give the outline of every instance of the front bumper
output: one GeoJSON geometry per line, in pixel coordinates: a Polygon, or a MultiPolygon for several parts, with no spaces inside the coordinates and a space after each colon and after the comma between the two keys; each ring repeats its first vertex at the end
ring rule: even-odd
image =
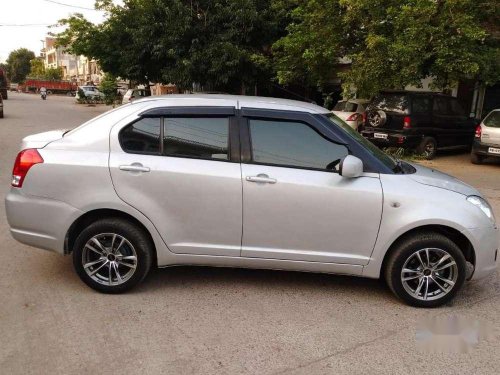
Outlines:
{"type": "Polygon", "coordinates": [[[27,245],[64,254],[64,241],[69,227],[83,212],[63,202],[52,199],[27,195],[23,194],[21,190],[13,187],[5,199],[6,214],[12,236],[18,241],[27,245]]]}
{"type": "Polygon", "coordinates": [[[483,155],[493,157],[500,157],[500,154],[498,154],[490,153],[488,150],[493,147],[493,148],[500,149],[500,145],[496,145],[484,143],[476,139],[473,141],[472,152],[479,155],[483,155]]]}
{"type": "Polygon", "coordinates": [[[422,136],[409,134],[399,132],[389,131],[382,129],[364,129],[361,133],[364,137],[379,147],[391,147],[412,148],[416,148],[422,140],[422,136]],[[383,135],[387,136],[383,138],[379,137],[383,135]]]}
{"type": "Polygon", "coordinates": [[[473,246],[475,253],[475,268],[471,280],[477,280],[486,277],[495,271],[499,262],[498,258],[500,257],[499,251],[500,245],[499,229],[495,226],[484,228],[469,229],[463,232],[464,235],[469,238],[473,246]]]}

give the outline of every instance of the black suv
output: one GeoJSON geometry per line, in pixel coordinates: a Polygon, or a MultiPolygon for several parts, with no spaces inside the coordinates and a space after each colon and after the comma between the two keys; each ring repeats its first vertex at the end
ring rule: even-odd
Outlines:
{"type": "Polygon", "coordinates": [[[443,149],[461,147],[470,147],[474,138],[476,121],[468,116],[456,98],[438,93],[401,91],[383,91],[367,105],[362,135],[380,147],[400,147],[414,149],[420,154],[424,154],[427,159],[431,159],[435,156],[437,149],[443,149]]]}

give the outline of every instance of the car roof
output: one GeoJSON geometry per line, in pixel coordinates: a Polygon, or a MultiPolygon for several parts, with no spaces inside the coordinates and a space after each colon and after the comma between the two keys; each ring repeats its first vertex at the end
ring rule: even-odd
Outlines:
{"type": "Polygon", "coordinates": [[[293,100],[268,97],[233,95],[209,94],[169,94],[171,95],[155,96],[149,97],[135,101],[131,105],[148,102],[152,104],[151,107],[188,106],[203,106],[207,107],[228,106],[233,106],[238,109],[245,108],[271,109],[280,110],[297,111],[317,114],[330,112],[328,110],[315,104],[293,100]]]}

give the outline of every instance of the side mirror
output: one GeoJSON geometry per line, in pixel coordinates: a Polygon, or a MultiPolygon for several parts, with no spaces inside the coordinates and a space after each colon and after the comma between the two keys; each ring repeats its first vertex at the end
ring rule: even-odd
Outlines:
{"type": "Polygon", "coordinates": [[[363,161],[356,157],[351,155],[347,155],[340,163],[339,169],[339,173],[342,177],[351,178],[355,178],[361,176],[363,173],[363,161]]]}

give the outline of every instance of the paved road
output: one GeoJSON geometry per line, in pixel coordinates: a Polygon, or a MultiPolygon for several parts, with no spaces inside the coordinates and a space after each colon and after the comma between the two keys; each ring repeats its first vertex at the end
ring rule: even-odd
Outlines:
{"type": "MultiPolygon", "coordinates": [[[[409,373],[466,374],[498,374],[500,367],[500,333],[495,330],[489,342],[482,342],[468,354],[422,354],[417,350],[415,336],[417,321],[423,317],[456,314],[500,326],[500,281],[498,273],[481,282],[469,283],[451,306],[434,310],[415,309],[402,304],[378,281],[347,277],[289,272],[182,267],[156,271],[138,288],[129,294],[116,296],[97,294],[81,283],[73,271],[70,258],[27,247],[16,242],[9,236],[2,199],[0,206],[0,372],[6,374],[103,374],[112,373],[179,374],[183,373],[222,374],[250,373],[255,374],[394,374],[409,373]]],[[[11,168],[21,138],[28,134],[56,128],[72,127],[104,111],[104,107],[84,107],[75,105],[72,98],[51,97],[45,103],[36,96],[14,93],[6,103],[6,118],[0,121],[0,189],[3,194],[9,189],[11,168]]],[[[472,166],[465,155],[452,154],[437,159],[431,165],[455,174],[483,190],[494,203],[496,214],[500,218],[500,165],[472,166]]]]}

